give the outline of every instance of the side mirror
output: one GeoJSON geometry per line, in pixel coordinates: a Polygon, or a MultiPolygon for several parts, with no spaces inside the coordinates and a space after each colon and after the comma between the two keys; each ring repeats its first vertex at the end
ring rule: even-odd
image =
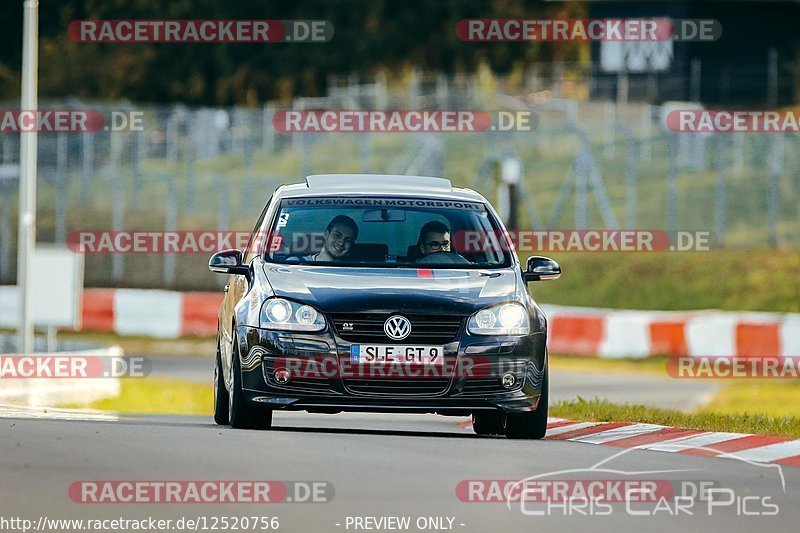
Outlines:
{"type": "Polygon", "coordinates": [[[237,249],[231,249],[218,252],[211,257],[208,264],[209,268],[212,272],[227,274],[246,275],[249,273],[249,268],[242,264],[242,252],[237,249]]]}
{"type": "Polygon", "coordinates": [[[541,256],[532,256],[527,259],[526,269],[523,273],[523,278],[525,282],[545,280],[555,280],[560,278],[561,273],[561,269],[557,262],[547,257],[541,256]]]}

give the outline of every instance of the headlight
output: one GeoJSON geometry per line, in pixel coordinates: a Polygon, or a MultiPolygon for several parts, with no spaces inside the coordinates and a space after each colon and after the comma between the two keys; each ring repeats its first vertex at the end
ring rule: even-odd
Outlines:
{"type": "Polygon", "coordinates": [[[483,309],[471,316],[468,323],[468,330],[470,334],[487,335],[526,335],[530,332],[528,313],[525,307],[518,303],[509,303],[483,309]]]}
{"type": "Polygon", "coordinates": [[[269,323],[280,323],[278,324],[286,323],[291,318],[292,312],[292,306],[287,300],[275,299],[267,302],[264,315],[269,323]]]}
{"type": "Polygon", "coordinates": [[[319,331],[325,328],[325,319],[317,310],[310,306],[278,298],[273,298],[265,301],[262,307],[260,320],[262,328],[274,330],[307,331],[319,331]]]}

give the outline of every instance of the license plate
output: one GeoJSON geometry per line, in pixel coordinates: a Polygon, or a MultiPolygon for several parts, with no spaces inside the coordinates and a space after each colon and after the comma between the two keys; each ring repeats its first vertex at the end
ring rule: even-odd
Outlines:
{"type": "Polygon", "coordinates": [[[419,346],[375,345],[353,344],[350,348],[350,364],[369,364],[400,363],[434,365],[443,365],[443,346],[419,346]]]}

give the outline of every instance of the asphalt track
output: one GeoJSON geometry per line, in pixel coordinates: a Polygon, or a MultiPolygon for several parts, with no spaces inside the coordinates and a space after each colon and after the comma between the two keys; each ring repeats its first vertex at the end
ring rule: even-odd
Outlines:
{"type": "MultiPolygon", "coordinates": [[[[556,530],[575,531],[794,531],[800,517],[800,468],[759,465],[738,460],[618,448],[567,441],[519,441],[477,436],[454,418],[425,415],[339,414],[277,413],[272,432],[234,430],[214,425],[208,417],[155,416],[119,418],[69,412],[7,408],[0,410],[0,518],[23,517],[37,523],[40,518],[188,518],[232,516],[279,517],[279,531],[406,531],[521,532],[556,530]],[[623,502],[595,510],[594,515],[578,501],[575,505],[513,504],[462,501],[455,489],[463,480],[517,480],[534,476],[547,480],[580,479],[619,479],[664,480],[676,489],[703,484],[730,491],[715,496],[717,505],[709,506],[708,497],[697,497],[675,517],[673,503],[656,511],[655,504],[630,504],[630,509],[646,515],[632,516],[623,502]],[[83,480],[239,480],[324,481],[333,484],[334,496],[328,503],[219,504],[85,504],[72,502],[67,491],[71,484],[83,480]],[[384,517],[410,517],[409,529],[370,529],[353,527],[355,518],[384,517]],[[452,518],[452,529],[419,529],[415,523],[421,517],[452,518]],[[774,513],[778,514],[748,516],[744,513],[774,513]]],[[[201,374],[195,363],[154,366],[154,375],[181,375],[191,379],[188,367],[201,374]]],[[[598,375],[598,392],[616,379],[598,375]]],[[[587,383],[573,383],[574,387],[587,389],[587,383]]]]}
{"type": "MultiPolygon", "coordinates": [[[[2,487],[0,502],[3,516],[63,518],[168,518],[210,516],[278,516],[281,531],[356,531],[346,527],[348,516],[410,516],[413,522],[420,516],[454,517],[453,530],[466,532],[567,530],[572,531],[664,531],[682,529],[709,531],[794,531],[800,514],[800,469],[766,467],[733,460],[636,450],[628,451],[581,443],[542,440],[537,442],[478,437],[448,418],[425,415],[316,415],[283,413],[275,417],[275,429],[268,432],[246,431],[217,427],[206,417],[152,417],[125,419],[119,421],[28,419],[6,412],[0,426],[2,487]],[[737,499],[749,496],[748,511],[767,510],[762,498],[780,507],[777,516],[738,516],[736,505],[713,509],[710,517],[705,502],[697,502],[692,515],[673,516],[662,510],[653,516],[628,516],[623,503],[614,504],[611,516],[571,516],[562,508],[544,516],[524,515],[518,504],[462,502],[456,495],[456,486],[464,479],[517,479],[564,470],[584,469],[621,452],[620,456],[602,466],[650,480],[703,481],[734,490],[737,499]],[[135,504],[78,504],[68,498],[68,486],[77,480],[322,480],[332,483],[336,494],[329,503],[281,503],[261,505],[135,504]],[[682,470],[670,473],[641,473],[666,470],[682,470]]],[[[598,479],[585,472],[576,472],[573,478],[598,479]]],[[[654,506],[635,506],[635,510],[653,513],[654,506]]],[[[548,474],[544,479],[557,479],[557,474],[548,474]]]]}

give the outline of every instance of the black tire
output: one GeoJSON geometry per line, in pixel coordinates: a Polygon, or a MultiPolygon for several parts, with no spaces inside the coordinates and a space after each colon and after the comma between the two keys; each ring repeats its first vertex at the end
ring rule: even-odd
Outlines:
{"type": "Polygon", "coordinates": [[[263,430],[270,429],[272,425],[272,410],[259,409],[247,404],[244,398],[242,390],[241,370],[241,366],[236,335],[234,334],[233,348],[232,353],[232,384],[229,399],[229,405],[230,423],[231,427],[238,429],[252,429],[263,430]]]}
{"type": "Polygon", "coordinates": [[[219,348],[219,337],[217,341],[216,359],[214,373],[214,420],[217,425],[225,425],[229,424],[229,396],[224,381],[224,376],[222,370],[221,356],[219,348]]]}
{"type": "Polygon", "coordinates": [[[540,439],[544,438],[547,428],[549,387],[549,370],[546,362],[541,395],[537,409],[532,412],[513,414],[508,414],[506,422],[505,433],[508,438],[515,439],[540,439]]]}
{"type": "Polygon", "coordinates": [[[481,412],[472,414],[472,423],[474,431],[478,435],[502,435],[504,432],[504,416],[502,412],[481,412]]]}

